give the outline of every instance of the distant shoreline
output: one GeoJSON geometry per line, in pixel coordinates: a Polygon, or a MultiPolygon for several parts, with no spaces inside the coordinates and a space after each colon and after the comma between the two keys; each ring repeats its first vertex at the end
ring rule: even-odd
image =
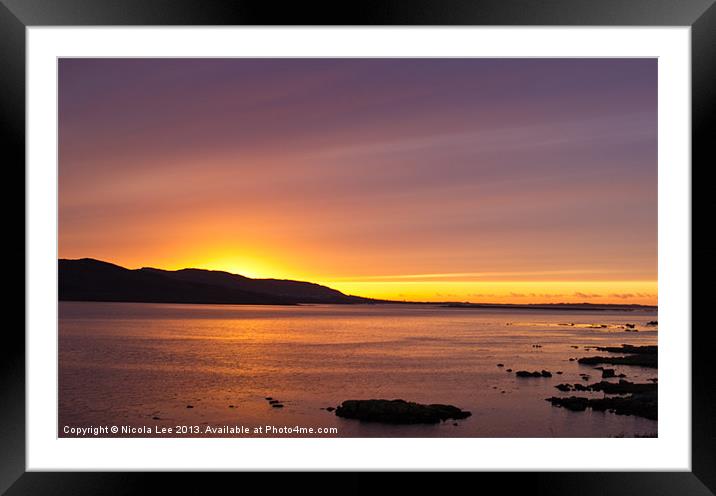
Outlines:
{"type": "Polygon", "coordinates": [[[658,306],[634,304],[602,304],[580,303],[550,303],[528,304],[511,304],[507,303],[503,304],[495,303],[448,303],[443,306],[451,308],[503,308],[516,309],[539,310],[550,310],[573,311],[585,310],[602,311],[612,310],[625,311],[634,311],[639,310],[658,311],[658,306]]]}
{"type": "Polygon", "coordinates": [[[658,311],[658,306],[610,304],[569,303],[541,304],[460,303],[440,302],[415,302],[380,300],[370,302],[350,303],[233,303],[170,301],[144,301],[122,300],[78,299],[59,299],[58,302],[91,303],[122,303],[147,304],[196,305],[259,306],[292,306],[301,307],[317,305],[364,306],[371,305],[429,306],[441,308],[471,309],[536,310],[571,311],[622,311],[626,312],[637,311],[658,311]]]}

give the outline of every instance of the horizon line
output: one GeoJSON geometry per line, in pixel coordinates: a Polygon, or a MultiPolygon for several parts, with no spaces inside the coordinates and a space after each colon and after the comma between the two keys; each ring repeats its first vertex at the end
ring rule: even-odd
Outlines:
{"type": "MultiPolygon", "coordinates": [[[[184,270],[200,270],[210,272],[224,273],[253,280],[276,280],[302,282],[321,285],[340,292],[348,296],[363,298],[377,302],[403,304],[452,305],[509,306],[529,307],[548,306],[591,306],[595,307],[604,306],[635,307],[658,308],[658,304],[630,303],[623,302],[597,303],[585,301],[573,302],[562,301],[558,302],[502,302],[459,300],[424,301],[418,300],[382,298],[369,297],[346,293],[329,285],[335,281],[317,282],[311,280],[293,279],[269,277],[259,278],[247,276],[226,270],[209,269],[197,267],[184,267],[180,269],[166,269],[149,266],[144,266],[133,268],[129,268],[114,262],[92,257],[69,258],[63,257],[58,257],[57,261],[80,261],[85,260],[108,264],[128,270],[152,269],[173,272],[184,270]]],[[[401,281],[379,281],[384,284],[399,284],[401,281]]],[[[426,284],[431,281],[410,281],[414,284],[419,283],[426,284]]],[[[352,282],[360,284],[361,281],[347,280],[341,282],[352,282]]],[[[652,282],[652,280],[634,280],[638,281],[645,281],[652,282]]],[[[409,274],[404,278],[412,278],[409,274]]],[[[470,281],[460,281],[466,284],[470,281]]]]}

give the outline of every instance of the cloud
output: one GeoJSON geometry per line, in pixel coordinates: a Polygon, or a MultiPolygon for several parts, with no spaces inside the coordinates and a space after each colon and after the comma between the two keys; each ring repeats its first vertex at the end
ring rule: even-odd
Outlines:
{"type": "Polygon", "coordinates": [[[579,292],[575,292],[574,295],[575,296],[577,297],[589,299],[590,298],[599,298],[603,296],[599,294],[591,294],[579,292]]]}
{"type": "Polygon", "coordinates": [[[613,293],[608,296],[623,299],[628,299],[633,298],[639,294],[636,295],[631,293],[613,293]]]}

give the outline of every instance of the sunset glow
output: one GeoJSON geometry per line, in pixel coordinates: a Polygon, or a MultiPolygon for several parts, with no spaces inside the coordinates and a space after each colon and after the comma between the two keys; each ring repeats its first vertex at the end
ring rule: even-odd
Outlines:
{"type": "Polygon", "coordinates": [[[91,257],[128,267],[205,268],[260,278],[298,279],[327,285],[349,294],[384,299],[419,301],[640,303],[657,304],[657,61],[653,59],[61,59],[59,63],[59,257],[91,257]]]}

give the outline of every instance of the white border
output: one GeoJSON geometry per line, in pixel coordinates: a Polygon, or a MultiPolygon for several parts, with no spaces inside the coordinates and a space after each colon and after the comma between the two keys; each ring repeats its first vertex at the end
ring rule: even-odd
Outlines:
{"type": "Polygon", "coordinates": [[[691,470],[690,369],[691,296],[690,273],[690,28],[667,28],[297,28],[43,28],[28,28],[27,143],[27,470],[121,470],[356,469],[573,470],[691,470]],[[660,376],[659,439],[296,439],[60,439],[56,437],[57,369],[56,307],[57,181],[56,58],[64,56],[170,56],[174,57],[305,56],[626,57],[659,57],[659,279],[660,362],[669,366],[660,376]]]}

